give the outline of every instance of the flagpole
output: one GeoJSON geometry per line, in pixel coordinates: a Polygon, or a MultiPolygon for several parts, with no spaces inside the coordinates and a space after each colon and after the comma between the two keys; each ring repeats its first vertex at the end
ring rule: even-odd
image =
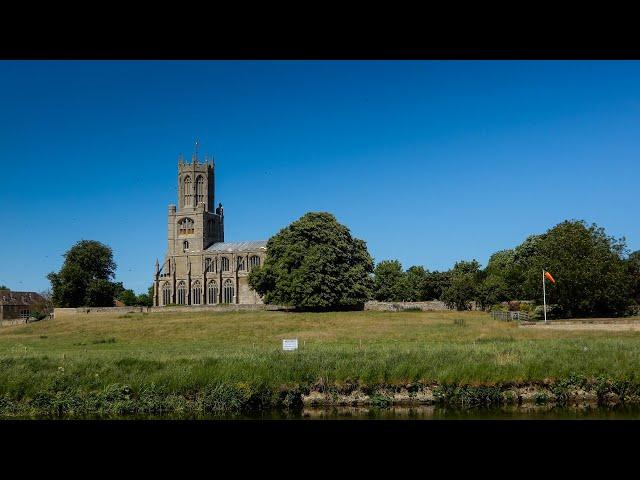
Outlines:
{"type": "Polygon", "coordinates": [[[546,299],[546,295],[545,280],[545,276],[544,274],[545,272],[543,268],[542,273],[543,293],[544,313],[544,320],[546,324],[547,322],[547,318],[546,299]]]}

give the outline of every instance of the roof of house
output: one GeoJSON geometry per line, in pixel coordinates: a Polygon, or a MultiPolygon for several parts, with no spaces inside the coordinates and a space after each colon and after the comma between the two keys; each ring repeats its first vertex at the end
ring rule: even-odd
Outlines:
{"type": "Polygon", "coordinates": [[[7,290],[3,290],[0,294],[0,304],[5,305],[29,305],[40,302],[44,301],[43,297],[35,292],[19,292],[7,290]]]}
{"type": "Polygon", "coordinates": [[[247,241],[243,242],[218,242],[213,244],[206,249],[206,252],[238,252],[253,251],[262,249],[266,249],[267,241],[247,241]]]}

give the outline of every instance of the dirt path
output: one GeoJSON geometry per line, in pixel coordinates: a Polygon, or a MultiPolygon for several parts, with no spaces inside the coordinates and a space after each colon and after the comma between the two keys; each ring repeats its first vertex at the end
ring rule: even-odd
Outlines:
{"type": "Polygon", "coordinates": [[[615,322],[595,321],[591,322],[575,321],[570,322],[553,322],[545,325],[543,322],[534,324],[522,324],[521,327],[525,328],[559,330],[570,330],[574,331],[585,330],[614,331],[640,331],[640,321],[619,321],[615,322]]]}

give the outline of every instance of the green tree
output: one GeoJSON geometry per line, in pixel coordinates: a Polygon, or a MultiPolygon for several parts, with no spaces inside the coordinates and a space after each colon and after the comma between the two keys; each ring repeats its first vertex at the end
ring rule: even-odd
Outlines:
{"type": "Polygon", "coordinates": [[[264,264],[260,267],[254,267],[249,276],[249,284],[258,294],[262,295],[265,303],[292,306],[301,309],[341,309],[360,308],[371,297],[373,261],[367,250],[365,242],[352,236],[348,228],[337,221],[333,215],[325,212],[310,212],[281,230],[267,242],[267,252],[264,264]]]}
{"type": "Polygon", "coordinates": [[[105,279],[94,279],[88,283],[85,292],[85,299],[83,303],[84,306],[103,307],[109,307],[114,305],[114,298],[118,297],[119,291],[117,284],[105,279]]]}
{"type": "Polygon", "coordinates": [[[425,284],[424,300],[441,299],[444,291],[451,285],[451,275],[449,271],[440,272],[440,271],[427,272],[425,284]]]}
{"type": "Polygon", "coordinates": [[[427,270],[421,266],[412,266],[405,272],[405,280],[407,293],[406,297],[408,301],[422,301],[429,300],[428,283],[429,278],[427,270]]]}
{"type": "Polygon", "coordinates": [[[442,299],[450,308],[455,308],[458,310],[466,310],[470,309],[472,301],[477,300],[481,278],[480,264],[475,260],[470,261],[461,261],[456,263],[450,273],[450,285],[443,290],[442,299]]]}
{"type": "Polygon", "coordinates": [[[138,297],[132,289],[124,289],[116,298],[127,306],[131,306],[138,305],[138,297]]]}
{"type": "Polygon", "coordinates": [[[153,300],[154,288],[153,283],[148,289],[147,293],[145,293],[138,295],[136,305],[145,306],[149,307],[153,305],[153,300]]]}
{"type": "Polygon", "coordinates": [[[112,306],[114,297],[121,291],[122,286],[112,282],[115,272],[116,266],[111,248],[97,241],[89,240],[81,240],[69,249],[64,255],[65,260],[59,272],[50,272],[47,277],[51,281],[52,291],[52,300],[55,306],[62,307],[95,306],[112,306]]]}
{"type": "Polygon", "coordinates": [[[532,253],[528,258],[524,272],[523,291],[527,297],[542,303],[541,273],[543,268],[553,275],[557,284],[548,284],[546,302],[557,305],[559,314],[566,317],[579,316],[613,316],[625,314],[631,303],[632,287],[628,267],[623,259],[626,249],[625,238],[618,239],[608,236],[603,228],[593,224],[589,226],[583,221],[564,221],[537,238],[532,253]]]}
{"type": "Polygon", "coordinates": [[[640,302],[640,249],[630,254],[627,261],[630,277],[632,297],[638,305],[640,302]]]}
{"type": "Polygon", "coordinates": [[[515,298],[512,294],[508,284],[504,277],[495,273],[484,278],[478,287],[477,292],[477,299],[481,307],[485,309],[500,302],[515,298]]]}
{"type": "Polygon", "coordinates": [[[374,270],[374,278],[373,297],[379,301],[399,301],[408,300],[409,295],[406,275],[403,271],[401,263],[397,260],[384,260],[377,264],[374,270]]]}
{"type": "Polygon", "coordinates": [[[486,285],[481,288],[486,296],[486,301],[495,300],[491,303],[508,300],[520,299],[522,296],[522,286],[524,271],[519,262],[526,262],[523,252],[517,253],[515,248],[496,252],[490,258],[484,273],[486,285]]]}

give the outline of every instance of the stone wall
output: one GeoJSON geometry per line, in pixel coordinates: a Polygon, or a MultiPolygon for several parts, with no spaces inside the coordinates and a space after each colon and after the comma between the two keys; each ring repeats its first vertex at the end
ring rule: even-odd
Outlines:
{"type": "Polygon", "coordinates": [[[279,306],[259,304],[214,304],[216,305],[182,306],[152,307],[144,307],[146,312],[155,313],[195,312],[220,312],[253,311],[268,310],[273,311],[278,310],[282,310],[285,308],[279,306]]]}
{"type": "Polygon", "coordinates": [[[138,307],[133,306],[129,307],[89,307],[67,308],[54,308],[54,318],[57,319],[86,314],[97,315],[107,315],[122,314],[138,312],[146,312],[149,307],[138,307]]]}
{"type": "Polygon", "coordinates": [[[431,301],[417,302],[386,302],[370,301],[365,303],[364,310],[383,311],[402,311],[408,309],[418,309],[422,311],[445,311],[450,310],[443,301],[435,300],[431,301]]]}
{"type": "Polygon", "coordinates": [[[89,307],[67,308],[54,308],[54,318],[58,319],[63,318],[67,318],[82,315],[102,316],[111,315],[121,315],[129,313],[172,313],[185,312],[189,313],[196,312],[225,312],[248,311],[268,310],[272,311],[277,310],[283,310],[286,308],[272,305],[254,304],[214,304],[216,305],[184,306],[150,307],[140,307],[136,306],[126,307],[89,307]]]}
{"type": "MultiPolygon", "coordinates": [[[[287,310],[287,307],[259,304],[214,304],[216,305],[149,307],[95,307],[61,308],[54,308],[54,318],[58,319],[82,315],[103,316],[123,315],[129,313],[155,313],[204,312],[221,312],[254,311],[266,310],[270,311],[287,310]]],[[[418,309],[422,311],[446,311],[451,310],[441,301],[436,300],[421,302],[386,302],[370,301],[365,303],[364,310],[379,311],[398,311],[418,309]]]]}
{"type": "Polygon", "coordinates": [[[2,327],[9,326],[22,325],[27,323],[27,319],[23,318],[17,318],[19,319],[1,320],[0,321],[0,326],[2,327]]]}

